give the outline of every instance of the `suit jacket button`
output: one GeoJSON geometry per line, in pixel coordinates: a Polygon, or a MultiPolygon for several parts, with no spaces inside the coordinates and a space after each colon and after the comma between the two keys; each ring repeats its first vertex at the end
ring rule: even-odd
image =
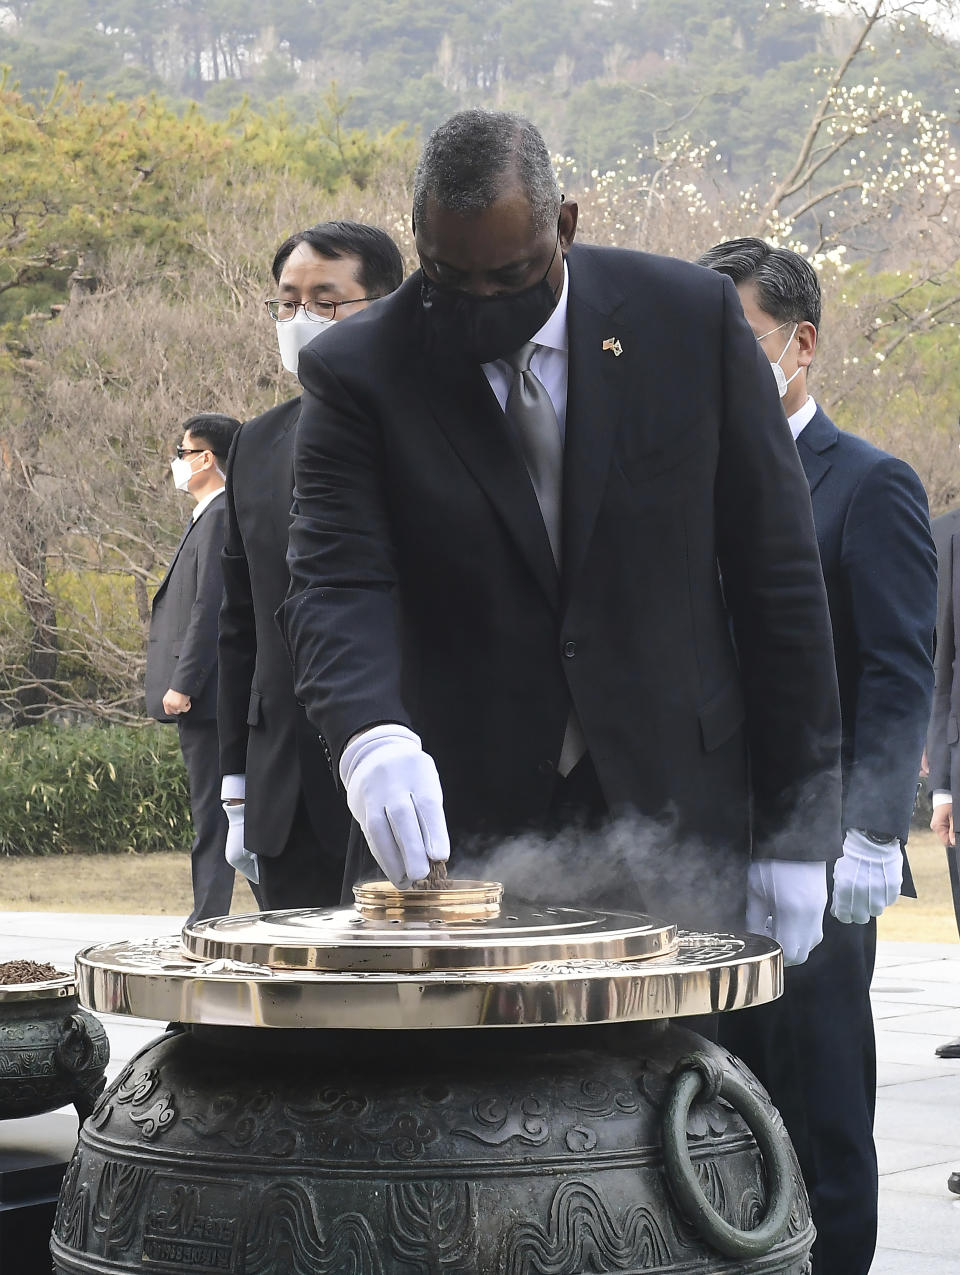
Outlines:
{"type": "Polygon", "coordinates": [[[550,759],[546,759],[539,762],[537,767],[538,771],[541,775],[547,776],[553,773],[555,768],[553,763],[550,759]]]}
{"type": "Polygon", "coordinates": [[[573,658],[576,653],[576,643],[571,640],[565,643],[563,647],[563,653],[566,658],[573,658]]]}

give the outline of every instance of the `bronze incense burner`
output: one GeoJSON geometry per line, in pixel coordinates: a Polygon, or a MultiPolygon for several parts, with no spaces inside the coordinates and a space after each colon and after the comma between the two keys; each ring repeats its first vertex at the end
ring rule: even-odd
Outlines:
{"type": "Polygon", "coordinates": [[[73,974],[58,971],[37,981],[0,984],[0,1119],[20,1118],[48,1112],[72,1102],[81,1121],[89,1114],[105,1083],[104,1073],[110,1055],[106,1032],[98,1019],[80,1008],[73,974]]]}
{"type": "Polygon", "coordinates": [[[776,944],[753,936],[687,934],[642,915],[526,905],[504,897],[496,883],[451,882],[448,889],[399,893],[383,882],[358,888],[355,909],[291,911],[199,923],[177,939],[91,947],[77,958],[81,999],[94,1008],[183,1023],[146,1047],[102,1097],[86,1125],[64,1181],[52,1243],[55,1270],[65,1275],[151,1270],[272,1275],[592,1275],[609,1272],[807,1272],[813,1233],[804,1187],[784,1128],[756,1079],[729,1054],[671,1020],[759,1003],[780,994],[781,958],[776,944]]]}

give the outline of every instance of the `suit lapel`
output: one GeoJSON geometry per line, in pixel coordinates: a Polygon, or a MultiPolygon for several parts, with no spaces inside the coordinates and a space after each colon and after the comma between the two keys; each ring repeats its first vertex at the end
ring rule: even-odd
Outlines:
{"type": "Polygon", "coordinates": [[[215,504],[218,499],[223,499],[224,493],[222,488],[204,509],[199,518],[191,517],[181,537],[180,541],[154,596],[153,606],[164,591],[176,565],[180,555],[188,539],[200,520],[211,506],[215,504]]]}
{"type": "Polygon", "coordinates": [[[155,603],[165,590],[184,545],[196,524],[196,520],[191,517],[183,532],[180,540],[154,596],[153,603],[155,603]]]}
{"type": "Polygon", "coordinates": [[[807,480],[811,495],[831,467],[831,462],[827,459],[808,448],[802,441],[798,440],[798,452],[807,480]]]}
{"type": "Polygon", "coordinates": [[[511,436],[505,418],[480,366],[433,352],[424,358],[420,372],[421,383],[436,421],[505,524],[550,603],[556,607],[559,600],[559,578],[541,513],[523,458],[511,436]]]}
{"type": "Polygon", "coordinates": [[[272,497],[271,503],[272,517],[276,533],[281,541],[286,542],[289,536],[290,514],[294,484],[294,455],[296,439],[296,427],[300,412],[300,400],[296,399],[295,409],[291,404],[291,410],[280,424],[273,438],[269,453],[265,458],[265,471],[263,478],[272,497]]]}
{"type": "Polygon", "coordinates": [[[829,449],[837,442],[838,430],[818,405],[815,414],[801,432],[797,440],[798,454],[812,494],[832,466],[832,462],[829,457],[829,449]]]}
{"type": "Polygon", "coordinates": [[[570,281],[568,304],[568,383],[564,462],[563,525],[563,593],[568,600],[583,564],[605,488],[614,444],[622,413],[628,374],[639,353],[640,341],[613,318],[623,298],[598,287],[574,248],[569,255],[570,281]]]}

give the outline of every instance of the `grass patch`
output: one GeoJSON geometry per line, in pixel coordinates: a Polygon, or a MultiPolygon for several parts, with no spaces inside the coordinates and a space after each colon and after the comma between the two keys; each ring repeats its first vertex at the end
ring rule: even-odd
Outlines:
{"type": "Polygon", "coordinates": [[[188,850],[192,840],[188,783],[175,728],[154,723],[140,727],[90,725],[66,727],[40,725],[0,732],[0,855],[17,856],[135,853],[188,850]]]}
{"type": "MultiPolygon", "coordinates": [[[[192,888],[189,856],[181,852],[158,852],[144,855],[72,855],[68,857],[24,858],[6,860],[0,878],[0,908],[5,912],[31,912],[168,915],[177,920],[170,925],[172,934],[192,910],[192,888]]],[[[245,914],[257,910],[253,895],[243,879],[237,876],[231,912],[245,914]]]]}

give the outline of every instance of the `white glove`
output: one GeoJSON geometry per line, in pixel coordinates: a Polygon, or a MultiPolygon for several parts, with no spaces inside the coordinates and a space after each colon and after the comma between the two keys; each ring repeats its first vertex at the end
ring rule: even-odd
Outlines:
{"type": "Polygon", "coordinates": [[[801,965],[823,938],[822,925],[827,901],[826,862],[759,860],[750,864],[748,879],[746,929],[772,938],[783,948],[785,966],[801,965]]]}
{"type": "Polygon", "coordinates": [[[344,750],[338,767],[346,792],[348,807],[358,822],[374,858],[394,885],[403,890],[428,875],[431,861],[447,861],[450,850],[439,777],[433,759],[423,751],[419,736],[396,722],[370,728],[354,737],[344,750]]]}
{"type": "Polygon", "coordinates": [[[228,822],[228,829],[225,846],[225,859],[237,871],[254,883],[259,883],[259,868],[257,855],[246,850],[244,846],[244,819],[245,807],[242,802],[230,804],[224,801],[223,806],[228,822]]]}
{"type": "Polygon", "coordinates": [[[899,896],[902,884],[903,859],[899,839],[883,843],[873,842],[857,829],[849,829],[845,834],[842,857],[834,865],[833,899],[830,912],[841,923],[866,924],[871,917],[880,916],[886,907],[894,903],[899,896]]]}

